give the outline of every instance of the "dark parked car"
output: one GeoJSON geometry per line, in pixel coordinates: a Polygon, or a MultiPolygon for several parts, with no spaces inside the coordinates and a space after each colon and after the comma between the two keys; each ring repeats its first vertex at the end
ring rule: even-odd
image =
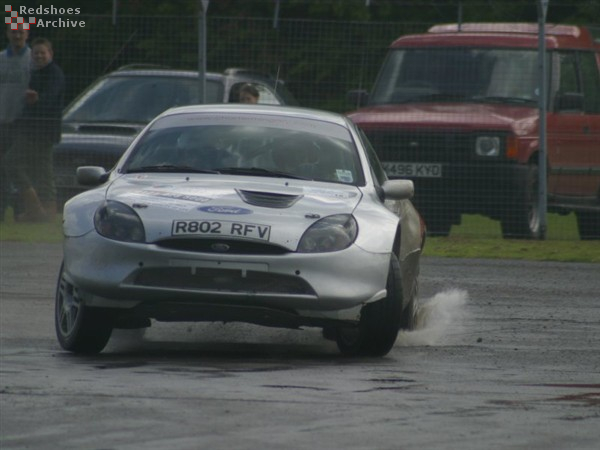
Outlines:
{"type": "MultiPolygon", "coordinates": [[[[155,116],[172,107],[195,104],[199,103],[198,89],[199,85],[198,72],[137,65],[123,67],[100,78],[87,88],[67,107],[63,116],[63,129],[61,141],[54,149],[54,168],[59,207],[72,196],[86,189],[76,182],[76,169],[80,166],[100,166],[110,169],[116,162],[136,136],[155,116]]],[[[277,105],[294,105],[298,104],[283,82],[268,75],[245,69],[231,69],[218,73],[206,73],[205,103],[223,103],[238,102],[239,88],[246,83],[252,84],[260,94],[258,103],[277,105]]]]}

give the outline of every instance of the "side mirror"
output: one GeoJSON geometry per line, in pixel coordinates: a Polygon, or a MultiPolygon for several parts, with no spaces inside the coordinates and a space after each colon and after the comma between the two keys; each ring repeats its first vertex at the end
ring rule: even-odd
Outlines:
{"type": "Polygon", "coordinates": [[[383,183],[382,188],[385,200],[398,200],[409,199],[413,197],[414,193],[414,184],[412,180],[394,179],[396,180],[388,180],[383,183]]]}
{"type": "Polygon", "coordinates": [[[556,111],[570,111],[579,112],[583,111],[584,107],[584,98],[583,94],[579,93],[568,92],[566,93],[559,93],[556,98],[556,111]]]}
{"type": "Polygon", "coordinates": [[[352,90],[347,93],[347,100],[354,108],[359,108],[367,104],[369,96],[369,93],[365,90],[352,90]]]}
{"type": "Polygon", "coordinates": [[[76,173],[76,178],[78,183],[84,186],[97,186],[103,183],[108,180],[109,174],[103,167],[95,166],[82,166],[77,168],[76,173]]]}

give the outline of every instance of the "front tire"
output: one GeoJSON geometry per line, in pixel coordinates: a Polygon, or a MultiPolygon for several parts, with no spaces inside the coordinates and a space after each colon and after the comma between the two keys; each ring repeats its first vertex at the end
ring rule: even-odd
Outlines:
{"type": "Polygon", "coordinates": [[[503,212],[501,220],[501,227],[503,238],[524,239],[536,239],[541,240],[546,239],[540,225],[540,216],[539,205],[537,200],[538,190],[538,167],[534,164],[529,164],[528,170],[524,185],[515,196],[513,203],[507,207],[507,211],[503,212]]]}
{"type": "Polygon", "coordinates": [[[105,309],[87,307],[79,296],[77,287],[70,283],[64,275],[64,263],[61,267],[57,283],[55,303],[55,329],[58,340],[62,348],[75,353],[88,354],[96,354],[102,351],[111,336],[114,322],[114,315],[112,311],[105,309]]]}
{"type": "MultiPolygon", "coordinates": [[[[344,355],[353,356],[384,356],[390,351],[396,340],[400,326],[403,324],[403,300],[401,275],[399,262],[396,256],[392,255],[390,263],[386,287],[387,295],[384,299],[365,305],[362,310],[359,325],[354,328],[340,328],[336,330],[336,341],[339,349],[344,355]]],[[[406,313],[413,314],[413,309],[407,306],[406,313]]]]}

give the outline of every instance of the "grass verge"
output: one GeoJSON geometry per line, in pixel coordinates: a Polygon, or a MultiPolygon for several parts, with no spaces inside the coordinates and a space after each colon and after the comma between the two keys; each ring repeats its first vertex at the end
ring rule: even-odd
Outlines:
{"type": "Polygon", "coordinates": [[[600,241],[580,241],[578,233],[576,219],[574,214],[563,216],[556,214],[547,214],[547,239],[542,241],[534,240],[502,239],[501,230],[499,222],[477,215],[463,215],[461,225],[453,226],[449,237],[442,238],[438,237],[428,238],[423,254],[433,256],[460,257],[469,258],[491,258],[577,262],[587,262],[600,263],[600,241]]]}
{"type": "MultiPolygon", "coordinates": [[[[600,263],[600,241],[579,241],[577,231],[576,220],[573,214],[562,216],[549,213],[547,239],[542,241],[502,239],[499,223],[481,216],[473,215],[464,215],[461,225],[453,227],[449,237],[428,237],[423,255],[432,256],[468,258],[491,258],[600,263]]],[[[60,214],[51,223],[15,223],[10,212],[4,222],[0,223],[0,241],[10,241],[56,243],[62,242],[62,220],[60,214]]]]}

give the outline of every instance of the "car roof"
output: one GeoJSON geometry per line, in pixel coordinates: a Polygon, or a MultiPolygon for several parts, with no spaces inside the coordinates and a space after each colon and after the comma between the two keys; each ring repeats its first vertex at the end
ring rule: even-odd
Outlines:
{"type": "Polygon", "coordinates": [[[296,118],[316,120],[327,122],[349,128],[351,122],[343,115],[336,113],[327,111],[308,108],[291,106],[258,104],[254,105],[244,104],[233,104],[229,103],[225,104],[190,105],[168,109],[157,117],[163,117],[181,114],[210,113],[220,114],[227,113],[247,115],[255,115],[262,114],[284,116],[291,118],[296,118]]]}
{"type": "MultiPolygon", "coordinates": [[[[106,76],[155,76],[178,77],[198,78],[198,72],[196,71],[176,69],[162,69],[158,68],[154,69],[146,68],[148,69],[122,69],[111,72],[106,76]]],[[[224,78],[223,74],[211,72],[207,72],[206,75],[217,78],[224,78]]]]}
{"type": "MultiPolygon", "coordinates": [[[[198,78],[198,71],[185,69],[174,69],[163,66],[158,66],[141,64],[139,65],[134,64],[121,67],[107,74],[108,77],[123,76],[142,76],[154,76],[186,78],[198,78]]],[[[282,83],[284,80],[277,80],[267,74],[249,69],[241,68],[228,68],[223,73],[215,72],[206,72],[207,79],[216,80],[222,80],[226,78],[238,79],[241,81],[260,81],[266,84],[273,86],[277,83],[282,83]]]]}
{"type": "MultiPolygon", "coordinates": [[[[391,44],[391,48],[416,47],[492,47],[538,48],[538,31],[539,25],[531,23],[462,23],[460,24],[448,24],[432,26],[426,33],[406,35],[398,38],[391,44]]],[[[546,24],[545,30],[546,36],[546,45],[549,49],[562,48],[579,48],[588,49],[593,46],[597,47],[587,27],[564,25],[546,24]]]]}

